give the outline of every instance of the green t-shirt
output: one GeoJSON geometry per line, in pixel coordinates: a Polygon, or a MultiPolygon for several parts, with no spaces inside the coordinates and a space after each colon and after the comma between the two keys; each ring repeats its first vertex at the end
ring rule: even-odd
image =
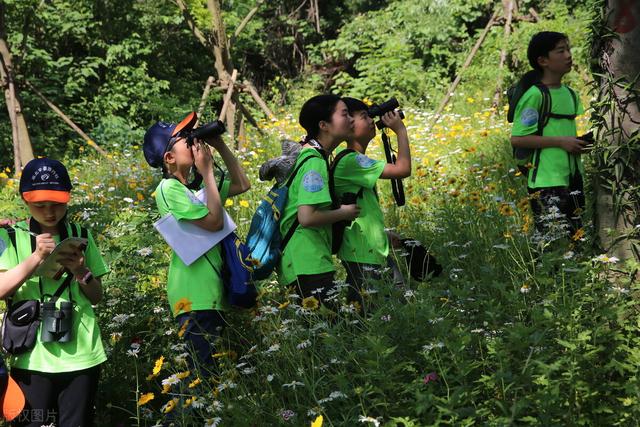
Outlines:
{"type": "MultiPolygon", "coordinates": [[[[106,361],[106,357],[96,316],[89,300],[81,290],[78,282],[74,279],[67,289],[63,291],[56,304],[58,309],[62,301],[70,301],[70,294],[74,302],[72,321],[72,341],[65,343],[55,342],[43,343],[40,338],[42,323],[33,350],[9,358],[11,366],[22,369],[51,373],[71,372],[90,368],[106,361]]],[[[24,231],[16,229],[15,233],[17,250],[13,246],[6,230],[0,228],[0,272],[12,269],[31,255],[31,242],[30,235],[24,231]]],[[[109,272],[91,234],[89,233],[85,259],[86,265],[97,278],[109,272]]],[[[38,277],[32,277],[19,287],[13,296],[13,303],[24,300],[41,298],[38,277]]],[[[53,295],[64,280],[64,277],[59,280],[42,278],[42,292],[47,295],[53,295]]],[[[28,229],[28,224],[23,221],[16,225],[28,229]]],[[[54,240],[59,243],[59,236],[54,236],[54,240]]],[[[70,236],[72,235],[69,224],[67,228],[70,236]]]]}
{"type": "MultiPolygon", "coordinates": [[[[540,188],[560,186],[568,187],[570,178],[577,168],[583,175],[584,171],[580,154],[571,154],[561,148],[555,147],[541,149],[537,175],[529,172],[528,184],[529,188],[540,188]]],[[[525,136],[535,134],[538,128],[539,111],[541,107],[543,96],[538,87],[532,86],[517,103],[512,130],[512,136],[525,136]]],[[[578,104],[577,109],[570,91],[564,84],[557,88],[549,88],[551,99],[551,112],[556,114],[571,115],[575,114],[579,115],[585,113],[578,97],[575,98],[578,104]]],[[[544,127],[542,136],[571,136],[575,137],[577,133],[575,120],[550,118],[548,124],[544,127]]],[[[534,164],[536,159],[532,159],[534,164]]]]}
{"type": "Polygon", "coordinates": [[[375,189],[376,183],[383,171],[386,163],[382,161],[372,159],[363,154],[356,152],[351,152],[340,159],[334,171],[334,182],[336,194],[340,199],[346,193],[357,193],[362,190],[362,195],[357,200],[357,204],[361,209],[360,214],[344,232],[343,241],[337,256],[340,260],[368,264],[385,265],[389,250],[389,244],[385,231],[383,215],[375,189]]]}
{"type": "MultiPolygon", "coordinates": [[[[170,306],[175,316],[185,312],[210,309],[223,310],[227,308],[222,280],[219,274],[222,264],[220,245],[216,245],[205,254],[188,266],[173,252],[168,274],[167,293],[170,306]]],[[[156,189],[156,203],[161,216],[171,213],[178,221],[201,219],[209,213],[207,206],[200,201],[194,194],[198,191],[189,189],[177,179],[170,178],[162,180],[156,189]]],[[[228,196],[230,181],[225,179],[218,186],[222,204],[228,196]]]]}
{"type": "MultiPolygon", "coordinates": [[[[334,271],[331,250],[331,224],[318,227],[305,227],[299,225],[286,246],[278,268],[278,272],[281,284],[286,285],[291,284],[300,275],[318,274],[334,271]]],[[[313,205],[320,208],[330,209],[331,205],[327,165],[325,160],[315,148],[304,148],[300,153],[292,170],[305,158],[309,156],[314,157],[305,162],[298,171],[289,188],[287,200],[280,223],[280,231],[283,238],[289,230],[297,216],[297,208],[302,205],[313,205]]]]}

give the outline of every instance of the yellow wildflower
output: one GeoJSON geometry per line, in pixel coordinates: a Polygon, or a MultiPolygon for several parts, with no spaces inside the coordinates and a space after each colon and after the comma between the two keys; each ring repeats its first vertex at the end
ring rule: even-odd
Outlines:
{"type": "Polygon", "coordinates": [[[159,356],[161,357],[156,360],[153,370],[153,374],[157,376],[162,368],[164,361],[164,356],[159,356]]]}
{"type": "Polygon", "coordinates": [[[184,408],[186,408],[190,406],[191,404],[197,400],[197,398],[196,396],[192,396],[192,397],[187,399],[183,405],[184,408]]]}
{"type": "Polygon", "coordinates": [[[137,406],[141,406],[144,405],[150,401],[154,399],[155,396],[154,393],[148,393],[141,395],[137,403],[137,406]]]}
{"type": "Polygon", "coordinates": [[[287,307],[290,303],[289,301],[286,301],[284,302],[278,306],[278,309],[282,310],[283,309],[287,307]]]}
{"type": "Polygon", "coordinates": [[[225,202],[225,207],[229,207],[233,206],[234,203],[232,199],[227,199],[225,202]]]}
{"type": "Polygon", "coordinates": [[[583,228],[579,228],[572,237],[572,240],[575,241],[581,240],[584,237],[585,233],[584,229],[583,228]]]}
{"type": "Polygon", "coordinates": [[[250,207],[249,206],[249,202],[245,200],[241,200],[239,203],[240,206],[246,208],[250,207]]]}
{"type": "Polygon", "coordinates": [[[304,298],[302,302],[302,307],[309,310],[314,310],[318,308],[319,306],[319,301],[313,296],[309,296],[311,297],[304,298]]]}
{"type": "Polygon", "coordinates": [[[187,319],[184,324],[183,324],[178,332],[178,337],[180,337],[181,338],[184,334],[185,333],[190,321],[190,319],[187,319]]]}
{"type": "Polygon", "coordinates": [[[178,300],[174,306],[174,314],[178,314],[181,310],[186,312],[191,311],[192,302],[188,299],[183,297],[179,300],[178,300]]]}
{"type": "Polygon", "coordinates": [[[323,417],[324,416],[320,415],[312,422],[310,427],[322,427],[323,421],[323,417]]]}
{"type": "Polygon", "coordinates": [[[196,378],[195,380],[191,382],[188,386],[189,388],[193,388],[200,384],[201,382],[200,378],[196,378]]]}
{"type": "Polygon", "coordinates": [[[163,407],[161,411],[165,414],[169,413],[176,407],[178,400],[178,398],[173,398],[173,399],[166,403],[163,407]]]}
{"type": "Polygon", "coordinates": [[[514,214],[514,212],[512,208],[509,204],[505,203],[502,203],[499,209],[499,213],[504,216],[513,216],[514,214]]]}

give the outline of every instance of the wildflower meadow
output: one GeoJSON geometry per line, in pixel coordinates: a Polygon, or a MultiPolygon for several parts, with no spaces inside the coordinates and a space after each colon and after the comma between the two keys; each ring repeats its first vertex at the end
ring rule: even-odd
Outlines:
{"type": "MultiPolygon", "coordinates": [[[[634,276],[638,263],[621,261],[598,248],[594,234],[591,183],[586,179],[588,201],[583,226],[569,239],[553,212],[546,219],[551,226],[545,234],[536,233],[525,182],[513,161],[504,99],[493,107],[493,88],[482,82],[493,68],[482,55],[440,116],[435,117],[433,100],[447,88],[444,84],[402,105],[409,136],[413,168],[411,177],[404,180],[407,205],[396,207],[388,182],[377,184],[387,227],[404,237],[423,243],[443,267],[443,273],[420,283],[412,279],[403,287],[384,281],[373,282],[362,292],[367,310],[344,302],[345,274],[337,261],[338,292],[333,295],[336,310],[321,306],[314,297],[302,299],[272,278],[259,283],[258,305],[252,310],[230,310],[214,356],[216,365],[188,369],[189,353],[173,315],[192,303],[185,299],[170,307],[165,292],[171,250],[152,225],[159,217],[153,193],[162,175],[145,164],[141,146],[145,128],[105,118],[90,136],[107,151],[105,156],[76,140],[68,143],[82,145],[64,158],[74,185],[70,211],[72,219],[91,228],[111,271],[103,280],[104,298],[96,309],[108,359],[102,366],[95,421],[104,426],[319,426],[538,425],[636,425],[640,417],[640,314],[636,300],[640,287],[634,276]]],[[[282,139],[298,140],[304,135],[296,119],[302,101],[321,89],[314,81],[301,83],[296,96],[273,110],[277,119],[257,119],[260,130],[248,125],[236,153],[251,180],[252,190],[226,201],[225,208],[238,224],[238,236],[245,237],[254,211],[273,183],[258,180],[258,168],[263,162],[279,155],[282,139]]],[[[28,214],[17,193],[18,179],[10,166],[0,173],[0,218],[25,218],[28,214]]],[[[567,28],[571,35],[585,30],[587,15],[571,16],[564,6],[550,2],[563,11],[544,23],[567,28]]],[[[589,106],[593,93],[584,68],[570,77],[585,106],[589,106]]],[[[576,63],[586,68],[588,53],[584,37],[576,36],[576,63]]],[[[384,158],[380,131],[367,152],[371,158],[384,158]]],[[[578,119],[579,135],[590,129],[590,110],[578,119]]],[[[408,278],[404,254],[395,251],[396,260],[408,278]]],[[[206,110],[202,123],[217,118],[216,111],[206,110]]],[[[520,39],[536,29],[529,22],[520,39]]],[[[585,155],[588,175],[592,166],[585,155]]]]}

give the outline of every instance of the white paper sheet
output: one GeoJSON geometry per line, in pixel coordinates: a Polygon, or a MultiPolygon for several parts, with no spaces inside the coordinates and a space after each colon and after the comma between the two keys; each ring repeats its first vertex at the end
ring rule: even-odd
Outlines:
{"type": "MultiPolygon", "coordinates": [[[[154,226],[182,261],[188,266],[207,252],[223,239],[237,228],[236,224],[223,208],[224,218],[224,224],[221,230],[214,232],[208,231],[196,225],[189,221],[179,221],[171,214],[166,215],[154,223],[154,226]]],[[[196,194],[200,199],[200,192],[196,194]]]]}

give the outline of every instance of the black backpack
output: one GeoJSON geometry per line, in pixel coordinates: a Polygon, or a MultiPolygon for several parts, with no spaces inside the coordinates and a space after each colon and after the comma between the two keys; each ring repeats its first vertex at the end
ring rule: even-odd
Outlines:
{"type": "MultiPolygon", "coordinates": [[[[543,136],[543,129],[547,126],[550,118],[574,120],[577,116],[578,104],[578,100],[577,95],[574,90],[567,86],[573,100],[575,113],[570,115],[558,114],[552,113],[552,99],[548,87],[539,81],[532,84],[526,84],[523,78],[507,90],[507,96],[509,103],[507,118],[508,123],[513,123],[517,104],[525,93],[529,90],[531,86],[536,86],[540,91],[542,95],[542,102],[538,114],[538,128],[535,135],[543,136]]],[[[535,182],[538,168],[540,161],[540,153],[541,149],[523,148],[517,148],[513,147],[513,154],[518,168],[524,177],[528,177],[529,169],[528,164],[533,164],[533,172],[532,181],[535,182]]]]}

